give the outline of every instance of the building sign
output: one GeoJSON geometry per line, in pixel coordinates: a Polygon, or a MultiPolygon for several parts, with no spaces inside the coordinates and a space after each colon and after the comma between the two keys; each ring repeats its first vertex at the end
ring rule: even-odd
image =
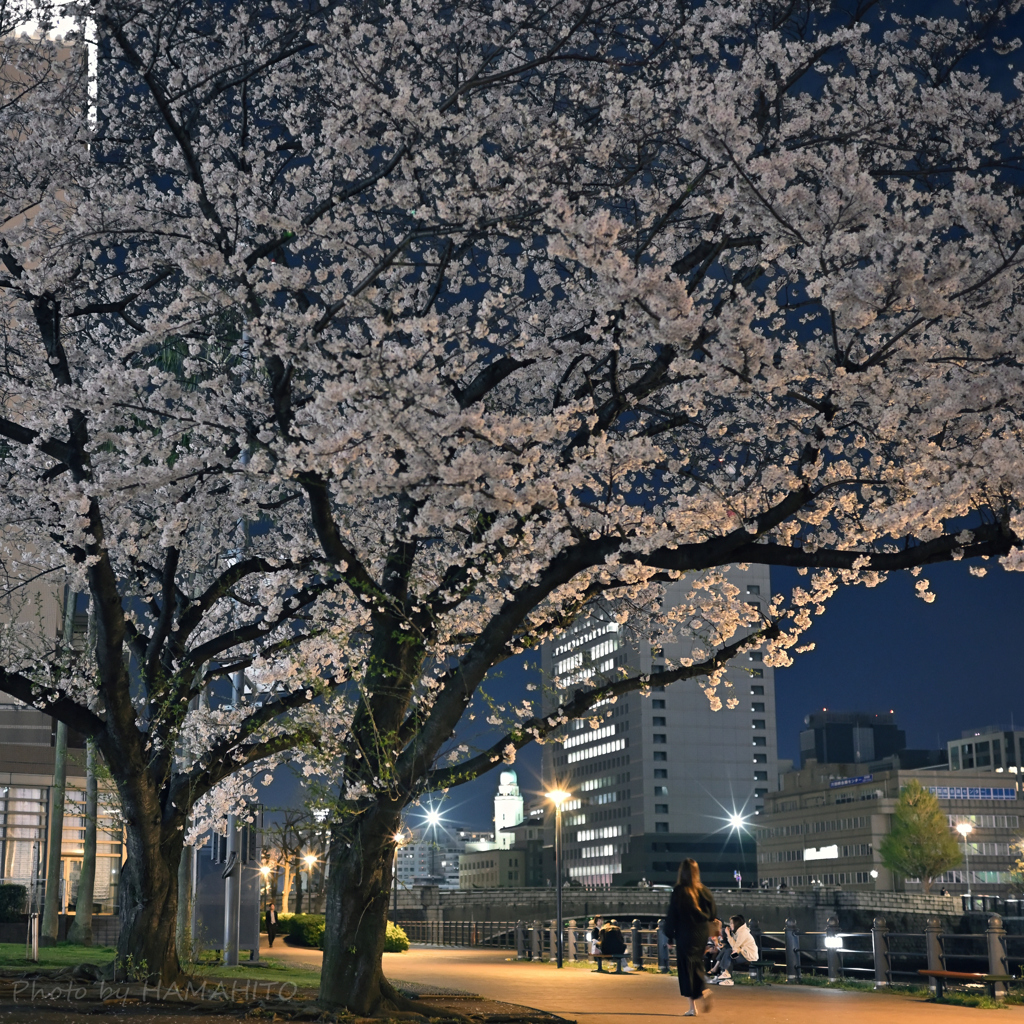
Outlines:
{"type": "Polygon", "coordinates": [[[820,848],[808,848],[803,851],[803,861],[839,859],[839,849],[837,844],[828,846],[824,846],[820,848]]]}
{"type": "Polygon", "coordinates": [[[869,774],[864,776],[836,779],[830,780],[830,788],[835,788],[853,785],[873,781],[873,775],[869,774]]]}
{"type": "Polygon", "coordinates": [[[928,787],[929,791],[939,799],[946,800],[1017,800],[1017,791],[1013,788],[967,787],[953,787],[942,786],[938,787],[928,787]]]}

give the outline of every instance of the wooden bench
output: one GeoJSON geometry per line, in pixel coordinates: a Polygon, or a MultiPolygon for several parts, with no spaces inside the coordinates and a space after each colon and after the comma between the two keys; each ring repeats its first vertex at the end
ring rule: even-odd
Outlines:
{"type": "Polygon", "coordinates": [[[591,958],[597,962],[597,969],[594,973],[609,973],[603,971],[603,961],[614,961],[616,965],[616,970],[612,973],[621,974],[627,973],[622,970],[622,961],[628,957],[625,952],[621,954],[591,954],[591,958]]]}
{"type": "Polygon", "coordinates": [[[750,979],[760,984],[764,984],[764,970],[775,966],[774,961],[757,960],[747,963],[750,979]]]}
{"type": "Polygon", "coordinates": [[[957,981],[984,984],[990,997],[996,998],[996,985],[1000,983],[1006,985],[1015,979],[1009,975],[1002,975],[922,969],[917,973],[935,980],[935,997],[942,999],[945,981],[957,981]]]}

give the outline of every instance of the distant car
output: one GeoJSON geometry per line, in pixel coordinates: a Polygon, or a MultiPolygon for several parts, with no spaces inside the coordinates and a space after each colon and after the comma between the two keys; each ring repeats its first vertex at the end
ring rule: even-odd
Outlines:
{"type": "Polygon", "coordinates": [[[654,884],[650,887],[652,891],[665,892],[673,892],[673,887],[669,885],[665,884],[654,884]]]}

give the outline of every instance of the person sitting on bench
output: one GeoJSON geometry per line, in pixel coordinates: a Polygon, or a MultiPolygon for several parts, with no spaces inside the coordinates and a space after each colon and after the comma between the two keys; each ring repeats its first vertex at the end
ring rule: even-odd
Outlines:
{"type": "MultiPolygon", "coordinates": [[[[601,954],[606,956],[619,954],[625,954],[626,947],[622,932],[615,919],[611,920],[601,928],[599,935],[599,944],[601,954]]],[[[623,970],[628,970],[627,958],[623,955],[621,965],[623,970]]]]}
{"type": "Polygon", "coordinates": [[[730,972],[732,968],[742,969],[758,959],[757,945],[742,915],[732,915],[730,922],[723,930],[725,942],[719,955],[717,966],[710,978],[714,983],[726,986],[735,985],[730,972]]]}

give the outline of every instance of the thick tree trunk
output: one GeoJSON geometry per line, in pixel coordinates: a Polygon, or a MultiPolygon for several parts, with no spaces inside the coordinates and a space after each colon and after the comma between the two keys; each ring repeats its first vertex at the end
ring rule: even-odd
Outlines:
{"type": "Polygon", "coordinates": [[[193,948],[192,925],[193,909],[193,872],[194,862],[193,849],[183,850],[179,863],[178,876],[178,905],[176,929],[176,943],[179,959],[183,956],[189,964],[198,958],[198,951],[193,948]]]}
{"type": "Polygon", "coordinates": [[[332,838],[327,897],[323,969],[321,977],[320,1005],[328,1009],[346,1009],[357,1015],[372,1015],[384,1008],[415,1009],[414,1004],[398,995],[383,977],[382,962],[394,858],[394,835],[401,824],[400,810],[384,811],[377,809],[369,813],[357,826],[339,827],[339,834],[332,838]]]}
{"type": "Polygon", "coordinates": [[[178,890],[178,871],[183,848],[183,832],[174,825],[156,825],[145,822],[143,816],[126,804],[124,808],[126,822],[127,856],[121,875],[119,895],[121,929],[118,942],[116,963],[119,977],[159,979],[165,985],[180,980],[182,973],[176,945],[178,890]]]}

